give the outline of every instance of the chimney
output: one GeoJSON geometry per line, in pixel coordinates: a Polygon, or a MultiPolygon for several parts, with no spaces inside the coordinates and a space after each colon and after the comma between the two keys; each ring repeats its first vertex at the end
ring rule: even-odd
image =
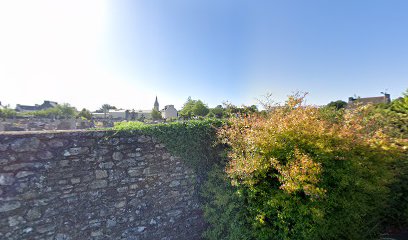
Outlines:
{"type": "Polygon", "coordinates": [[[386,103],[390,103],[391,101],[390,94],[385,93],[384,95],[385,97],[386,103]]]}

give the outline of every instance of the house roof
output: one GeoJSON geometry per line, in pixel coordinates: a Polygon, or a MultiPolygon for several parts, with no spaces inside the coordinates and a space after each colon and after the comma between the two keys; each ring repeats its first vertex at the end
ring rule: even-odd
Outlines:
{"type": "Polygon", "coordinates": [[[388,103],[389,101],[389,99],[385,96],[381,96],[377,97],[373,97],[361,98],[354,99],[353,98],[352,103],[359,103],[366,104],[371,103],[371,104],[388,103]]]}
{"type": "Polygon", "coordinates": [[[19,111],[35,111],[47,109],[55,107],[59,104],[56,102],[46,100],[40,105],[37,104],[33,106],[27,105],[23,105],[17,104],[16,106],[16,110],[19,111]]]}
{"type": "Polygon", "coordinates": [[[16,109],[21,110],[31,111],[35,111],[39,110],[39,106],[35,106],[23,105],[17,104],[16,109]]]}

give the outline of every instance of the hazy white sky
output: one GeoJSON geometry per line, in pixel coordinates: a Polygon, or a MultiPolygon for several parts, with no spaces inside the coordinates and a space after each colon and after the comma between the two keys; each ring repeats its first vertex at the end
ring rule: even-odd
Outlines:
{"type": "Polygon", "coordinates": [[[338,99],[345,100],[355,94],[362,97],[379,96],[381,91],[387,90],[394,99],[408,88],[408,0],[383,1],[379,0],[305,0],[282,1],[260,0],[89,0],[0,0],[0,101],[4,104],[41,104],[44,99],[70,104],[80,109],[85,107],[93,111],[105,103],[128,109],[151,109],[157,94],[161,108],[167,104],[174,104],[178,110],[190,95],[193,99],[200,99],[212,107],[227,100],[235,104],[256,104],[256,99],[270,91],[279,102],[285,101],[286,95],[297,90],[310,92],[308,103],[322,105],[338,99]]]}
{"type": "Polygon", "coordinates": [[[4,104],[14,105],[18,103],[30,105],[40,103],[44,100],[51,100],[59,102],[67,102],[78,108],[85,107],[95,109],[105,103],[122,107],[131,107],[150,108],[155,93],[145,89],[137,89],[124,78],[105,65],[103,56],[109,20],[108,7],[108,1],[98,0],[69,0],[65,1],[45,0],[26,1],[18,0],[1,0],[0,5],[0,100],[4,104]],[[151,98],[149,104],[142,105],[145,100],[151,98]]]}

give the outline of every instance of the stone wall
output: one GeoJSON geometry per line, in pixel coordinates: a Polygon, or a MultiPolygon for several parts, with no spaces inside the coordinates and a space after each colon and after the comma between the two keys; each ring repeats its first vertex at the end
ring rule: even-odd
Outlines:
{"type": "Polygon", "coordinates": [[[15,118],[13,119],[0,119],[0,131],[30,131],[53,130],[66,130],[83,129],[92,128],[90,121],[78,119],[61,119],[39,118],[15,118]]]}
{"type": "Polygon", "coordinates": [[[199,239],[205,226],[199,207],[196,176],[192,170],[185,166],[182,160],[171,155],[162,144],[147,136],[101,131],[62,131],[58,132],[5,133],[0,135],[0,239],[164,239],[199,239]]]}

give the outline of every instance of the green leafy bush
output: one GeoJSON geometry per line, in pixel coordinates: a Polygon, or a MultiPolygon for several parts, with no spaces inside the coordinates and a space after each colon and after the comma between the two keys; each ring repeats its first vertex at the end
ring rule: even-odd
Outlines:
{"type": "MultiPolygon", "coordinates": [[[[373,239],[378,235],[384,214],[387,210],[388,198],[392,195],[389,187],[395,176],[390,169],[394,162],[403,158],[403,141],[390,137],[377,121],[373,119],[369,108],[356,109],[338,113],[303,105],[303,97],[291,96],[284,107],[276,108],[264,116],[255,115],[230,119],[230,125],[220,131],[221,140],[230,146],[229,159],[226,169],[231,185],[212,193],[216,196],[206,206],[206,216],[210,217],[211,227],[206,236],[210,239],[233,239],[237,232],[243,232],[244,237],[235,239],[373,239]],[[233,225],[225,223],[228,218],[237,222],[233,225]],[[222,198],[225,206],[218,204],[222,198]],[[234,225],[244,229],[237,230],[234,225]]],[[[211,175],[209,182],[218,179],[211,175]]]]}
{"type": "Polygon", "coordinates": [[[7,118],[11,118],[16,116],[17,114],[15,110],[7,108],[2,108],[4,109],[0,109],[0,118],[4,118],[3,119],[7,118]]]}

